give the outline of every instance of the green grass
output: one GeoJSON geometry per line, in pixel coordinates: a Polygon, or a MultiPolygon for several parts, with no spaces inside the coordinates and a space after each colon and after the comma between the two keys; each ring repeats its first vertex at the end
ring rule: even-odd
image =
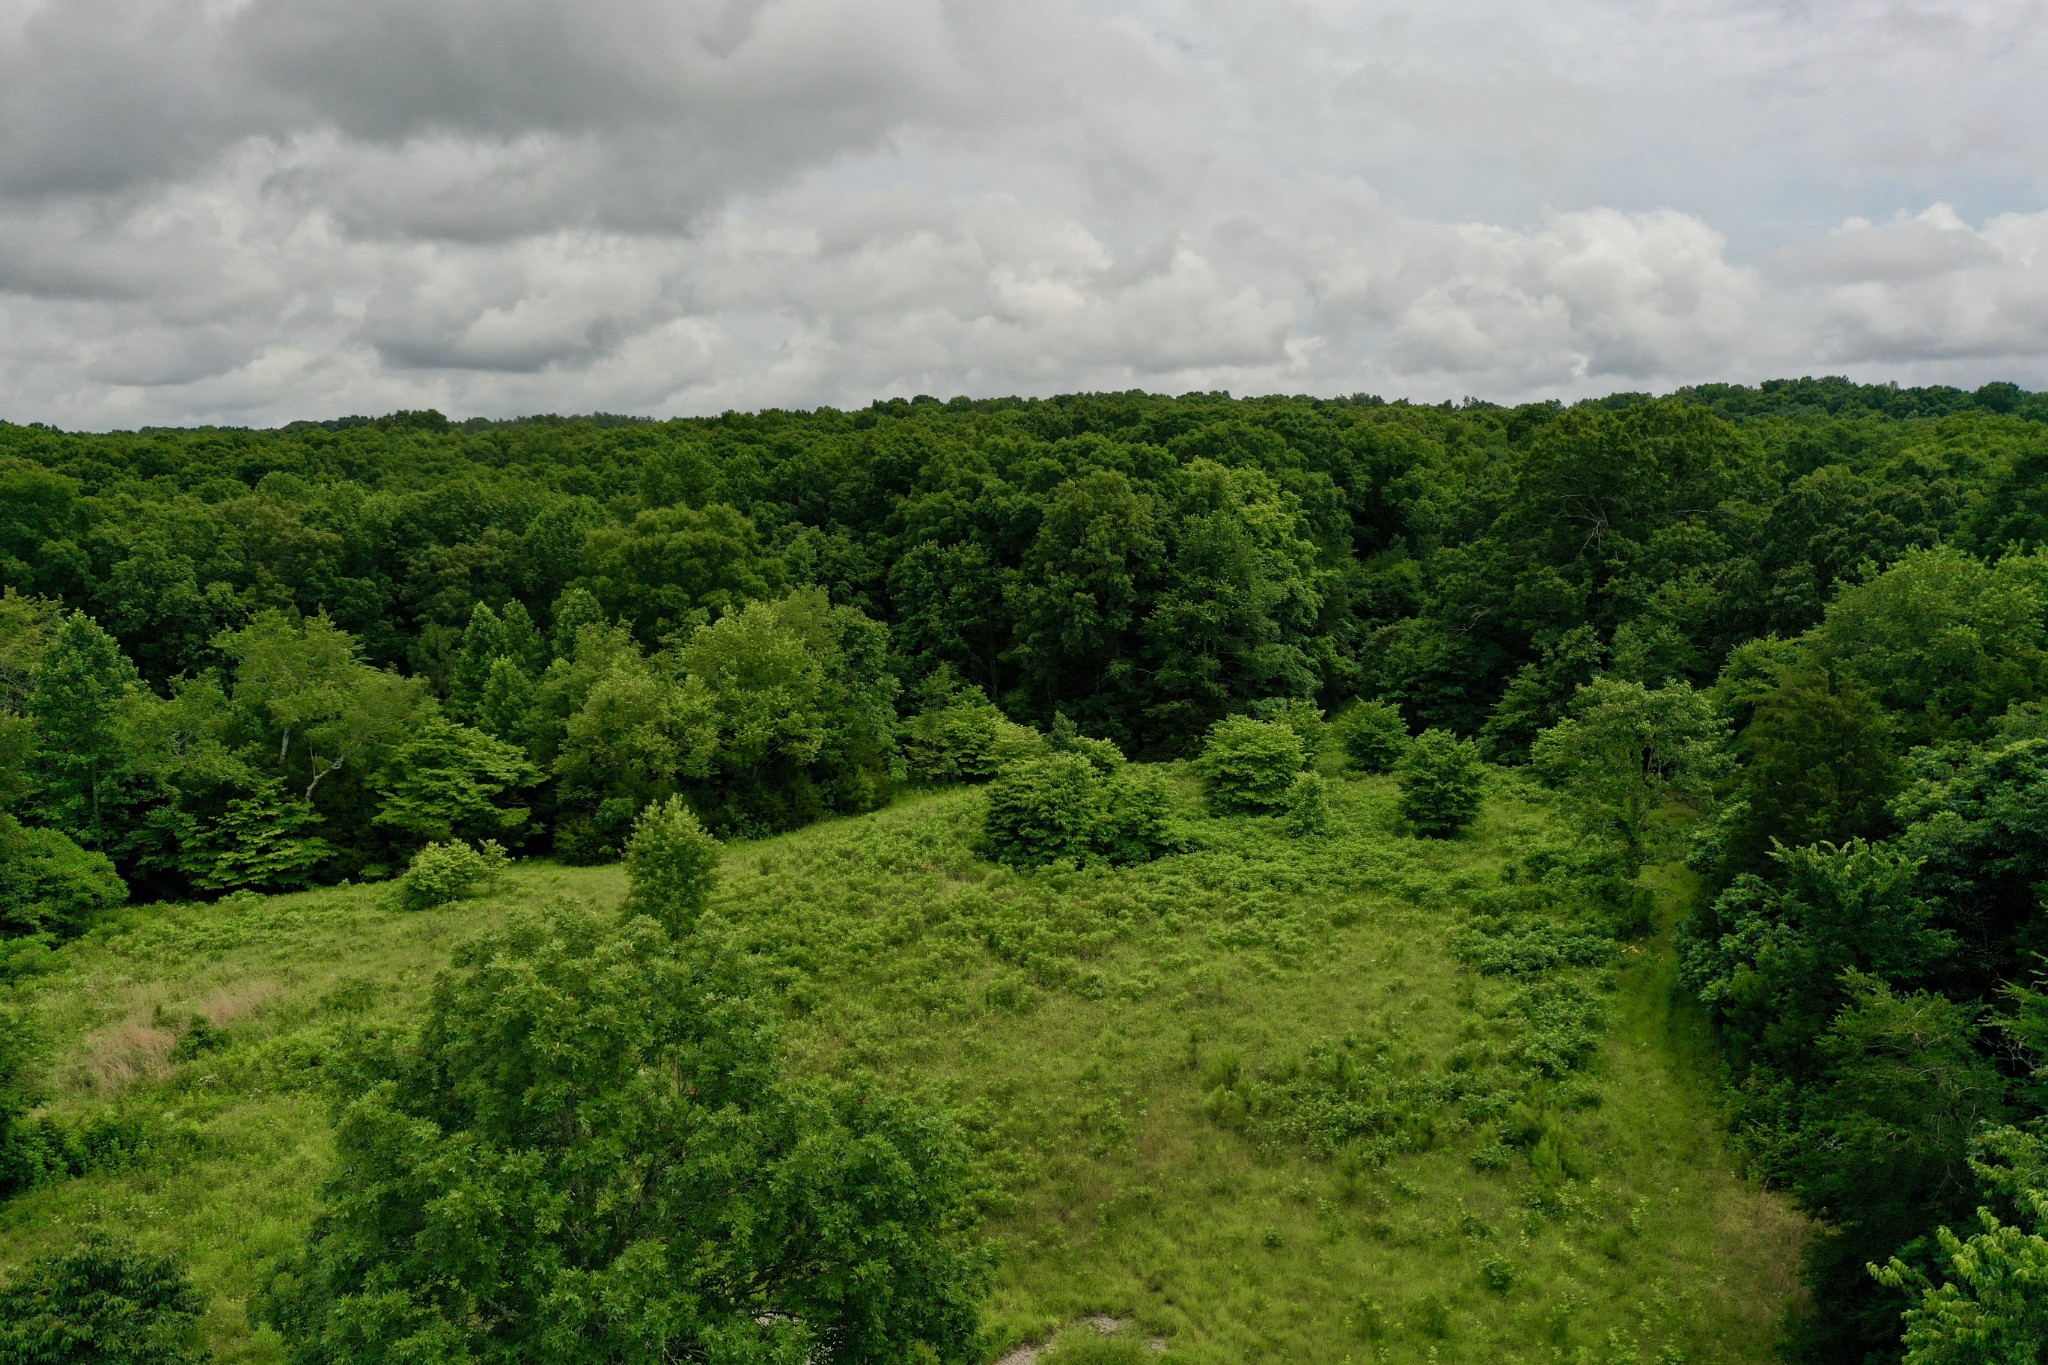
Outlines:
{"type": "MultiPolygon", "coordinates": [[[[1001,1261],[987,1309],[991,1353],[1057,1336],[1045,1365],[1063,1361],[1751,1361],[1767,1359],[1795,1279],[1802,1225],[1783,1203],[1742,1181],[1716,1125],[1700,1026],[1672,1003],[1670,955],[1661,936],[1629,947],[1619,968],[1560,971],[1604,1003],[1608,1024],[1587,1071],[1556,1081],[1531,1080],[1506,1060],[1526,1028],[1504,1012],[1514,985],[1466,969],[1452,950],[1470,903],[1527,850],[1559,838],[1542,800],[1504,778],[1470,836],[1420,841],[1395,832],[1388,782],[1335,781],[1333,836],[1290,842],[1275,819],[1203,820],[1183,789],[1200,850],[1134,869],[1013,873],[975,859],[969,847],[978,796],[962,789],[906,796],[884,812],[730,847],[707,926],[752,950],[788,1008],[791,1064],[818,1071],[871,1071],[955,1109],[975,1143],[1001,1261]],[[1382,1073],[1401,1115],[1386,1137],[1323,1151],[1294,1101],[1316,1045],[1382,1073]],[[1548,1137],[1531,1152],[1493,1146],[1497,1110],[1511,1099],[1543,1111],[1548,1137]],[[1232,1075],[1251,1108],[1242,1118],[1215,1098],[1232,1075]],[[1413,1098],[1449,1087],[1469,1094],[1435,1113],[1413,1098]],[[1091,1314],[1125,1324],[1109,1337],[1078,1320],[1091,1314]]],[[[535,898],[618,899],[622,873],[533,862],[490,899],[405,915],[372,886],[133,912],[60,953],[58,969],[29,983],[55,1048],[53,1112],[78,1119],[118,1112],[152,1135],[148,1161],[36,1189],[0,1210],[0,1262],[17,1263],[101,1224],[185,1257],[213,1301],[205,1336],[221,1363],[278,1360],[279,1342],[249,1325],[243,1306],[313,1215],[328,1152],[322,1072],[354,1029],[402,1027],[455,943],[535,898]],[[174,1060],[168,1049],[195,1013],[220,1028],[218,1047],[174,1060]]]]}

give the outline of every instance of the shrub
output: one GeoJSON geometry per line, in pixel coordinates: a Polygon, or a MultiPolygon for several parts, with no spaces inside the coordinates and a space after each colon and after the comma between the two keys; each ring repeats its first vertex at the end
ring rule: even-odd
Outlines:
{"type": "Polygon", "coordinates": [[[0,937],[46,933],[67,937],[80,933],[99,912],[126,900],[128,889],[105,854],[84,849],[58,830],[21,825],[9,815],[0,814],[0,937]]]}
{"type": "Polygon", "coordinates": [[[1099,773],[1107,774],[1120,768],[1127,762],[1126,757],[1113,741],[1081,735],[1071,720],[1063,713],[1058,713],[1048,741],[1049,747],[1055,752],[1074,754],[1083,758],[1099,773]]]}
{"type": "Polygon", "coordinates": [[[1183,847],[1173,828],[1170,796],[1159,774],[1123,765],[1104,773],[1078,753],[1056,753],[1006,766],[989,788],[981,848],[992,860],[1019,867],[1041,866],[1059,860],[1124,864],[1148,861],[1183,847]]]}
{"type": "Polygon", "coordinates": [[[936,782],[984,781],[994,776],[1002,762],[999,748],[1004,737],[1003,728],[1010,724],[979,689],[965,688],[934,699],[906,723],[900,742],[909,775],[917,780],[936,782]]]}
{"type": "Polygon", "coordinates": [[[507,861],[502,847],[487,839],[478,847],[456,842],[427,844],[415,857],[396,885],[397,904],[404,910],[425,910],[458,900],[482,896],[492,890],[507,861]]]}
{"type": "Polygon", "coordinates": [[[1350,765],[1362,773],[1383,773],[1393,768],[1408,748],[1410,740],[1406,723],[1397,707],[1381,700],[1360,700],[1339,715],[1332,727],[1350,765]]]}
{"type": "Polygon", "coordinates": [[[722,844],[704,830],[682,798],[674,797],[649,805],[639,818],[625,852],[625,866],[629,884],[625,905],[626,913],[648,915],[678,938],[691,930],[706,904],[717,874],[722,844]]]}
{"type": "Polygon", "coordinates": [[[70,1254],[36,1260],[0,1290],[0,1360],[48,1365],[197,1365],[207,1357],[190,1343],[206,1304],[174,1260],[143,1254],[100,1233],[92,1233],[70,1254]]]}
{"type": "Polygon", "coordinates": [[[1440,729],[1429,729],[1414,740],[1394,771],[1400,786],[1399,814],[1419,833],[1432,837],[1449,837],[1458,833],[1475,818],[1480,807],[1484,772],[1475,744],[1440,729]]]}
{"type": "Polygon", "coordinates": [[[1331,827],[1331,813],[1328,797],[1328,785],[1322,775],[1312,772],[1304,772],[1297,775],[1288,789],[1286,823],[1289,834],[1295,837],[1311,837],[1329,834],[1331,827]]]}
{"type": "Polygon", "coordinates": [[[1292,780],[1305,764],[1305,750],[1299,735],[1288,725],[1235,715],[1213,724],[1196,766],[1204,779],[1208,804],[1214,813],[1267,813],[1285,808],[1292,780]]]}
{"type": "Polygon", "coordinates": [[[992,860],[1014,866],[1037,866],[1061,859],[1084,861],[1094,852],[1106,810],[1106,788],[1092,765],[1076,754],[1053,754],[1042,758],[1028,759],[1005,767],[989,787],[983,837],[984,850],[992,860]]]}
{"type": "Polygon", "coordinates": [[[1171,800],[1163,778],[1155,772],[1125,766],[1105,778],[1104,810],[1094,841],[1094,852],[1106,861],[1117,864],[1146,862],[1181,848],[1182,842],[1173,830],[1171,800]]]}
{"type": "Polygon", "coordinates": [[[1311,699],[1300,697],[1264,698],[1252,704],[1251,713],[1256,719],[1287,725],[1301,739],[1307,759],[1312,762],[1321,749],[1329,728],[1322,711],[1311,699]]]}

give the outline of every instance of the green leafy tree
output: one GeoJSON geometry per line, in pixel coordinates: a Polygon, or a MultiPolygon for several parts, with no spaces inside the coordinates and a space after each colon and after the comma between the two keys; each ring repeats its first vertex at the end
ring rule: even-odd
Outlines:
{"type": "Polygon", "coordinates": [[[1417,832],[1429,837],[1448,838],[1460,832],[1477,817],[1482,801],[1485,773],[1476,744],[1434,727],[1417,736],[1393,771],[1400,790],[1399,809],[1402,818],[1417,832]]]}
{"type": "Polygon", "coordinates": [[[197,1323],[207,1305],[175,1260],[146,1254],[101,1233],[91,1233],[72,1253],[35,1260],[0,1288],[0,1360],[10,1365],[200,1365],[209,1357],[194,1344],[197,1323]]]}
{"type": "Polygon", "coordinates": [[[1307,761],[1304,746],[1296,729],[1283,723],[1256,720],[1248,716],[1233,716],[1214,723],[1194,764],[1203,779],[1208,806],[1218,814],[1248,813],[1263,814],[1285,810],[1292,783],[1307,761]]]}
{"type": "Polygon", "coordinates": [[[1765,867],[1773,842],[1795,845],[1881,835],[1891,826],[1886,805],[1899,789],[1903,777],[1891,719],[1867,689],[1852,679],[1835,680],[1814,667],[1780,669],[1770,687],[1757,698],[1736,746],[1741,760],[1737,793],[1719,820],[1713,871],[1723,880],[1765,867]]]}
{"type": "Polygon", "coordinates": [[[1842,591],[1808,639],[1816,662],[1864,684],[1895,719],[1901,742],[1907,747],[1935,740],[1980,738],[2010,704],[2048,695],[2048,601],[2045,597],[2041,556],[2010,556],[1988,565],[1953,547],[1910,551],[1881,576],[1842,591]]]}
{"type": "Polygon", "coordinates": [[[700,825],[695,815],[680,798],[674,797],[648,806],[640,815],[625,849],[624,859],[629,888],[625,902],[627,913],[648,916],[678,939],[690,933],[705,908],[717,877],[722,845],[700,825]]]}
{"type": "Polygon", "coordinates": [[[1631,859],[1639,860],[1648,853],[1655,819],[1675,800],[1700,808],[1712,804],[1715,783],[1731,766],[1726,750],[1726,728],[1707,698],[1682,681],[1657,689],[1603,677],[1578,690],[1566,719],[1540,734],[1531,750],[1531,763],[1548,783],[1566,793],[1574,813],[1601,834],[1615,838],[1631,859]]]}
{"type": "Polygon", "coordinates": [[[1149,735],[1165,741],[1181,740],[1262,697],[1308,695],[1320,681],[1309,650],[1324,597],[1317,545],[1309,536],[1299,499],[1260,469],[1227,467],[1197,458],[1178,475],[1163,587],[1139,629],[1146,653],[1149,735]]]}
{"type": "Polygon", "coordinates": [[[304,1250],[284,1266],[262,1309],[286,1339],[292,1365],[357,1365],[366,1360],[464,1361],[484,1365],[677,1360],[868,1363],[973,1359],[982,1273],[964,1202],[964,1153],[940,1119],[870,1090],[793,1082],[781,1073],[771,1012],[733,961],[706,951],[683,953],[653,920],[560,909],[548,917],[530,914],[458,951],[412,1043],[369,1067],[370,1084],[340,1110],[336,1168],[304,1250]]]}
{"type": "Polygon", "coordinates": [[[629,525],[596,531],[585,541],[583,575],[579,581],[613,618],[627,622],[642,641],[651,645],[750,601],[776,597],[785,587],[785,571],[779,559],[764,549],[753,521],[731,506],[714,503],[701,508],[665,507],[640,512],[629,525]]]}
{"type": "Polygon", "coordinates": [[[948,666],[944,666],[919,688],[920,709],[903,725],[900,741],[908,773],[924,781],[981,781],[992,777],[1000,765],[999,746],[1007,720],[978,688],[960,686],[948,666]]]}
{"type": "Polygon", "coordinates": [[[122,654],[116,641],[86,615],[74,612],[62,620],[36,666],[33,685],[23,709],[34,730],[28,807],[39,821],[66,831],[90,848],[115,842],[125,766],[120,721],[125,704],[142,686],[134,665],[122,654]]]}
{"type": "Polygon", "coordinates": [[[344,771],[372,773],[390,748],[414,727],[429,701],[420,682],[364,664],[357,641],[323,616],[301,618],[276,610],[260,613],[245,629],[219,635],[214,643],[233,663],[233,700],[259,717],[276,743],[276,756],[265,763],[273,776],[290,783],[305,778],[301,799],[311,804],[322,783],[344,771]]]}
{"type": "Polygon", "coordinates": [[[0,813],[0,938],[41,934],[69,937],[83,931],[97,914],[126,900],[129,890],[106,855],[84,849],[59,830],[25,826],[6,813],[0,813]]]}
{"type": "Polygon", "coordinates": [[[2048,1165],[2044,1165],[2041,1138],[2008,1126],[1980,1138],[1970,1164],[1982,1183],[2018,1208],[2019,1223],[2004,1223],[1988,1206],[1977,1209],[1978,1231],[1964,1239],[1942,1226],[1936,1233],[1940,1261],[1948,1276],[1937,1285],[1926,1272],[1894,1256],[1885,1266],[1867,1266],[1881,1284],[1917,1294],[1917,1301],[1905,1311],[1904,1365],[2032,1365],[2048,1356],[2048,1200],[2048,1165]],[[2016,1154],[2030,1156],[2031,1171],[1998,1159],[2016,1154]]]}
{"type": "Polygon", "coordinates": [[[1937,927],[1934,904],[1920,892],[1917,861],[1894,846],[1850,842],[1776,849],[1768,877],[1745,873],[1680,934],[1681,979],[1712,1011],[1732,1051],[1747,1059],[1766,1062],[1795,1077],[1810,1076],[1814,1064],[1813,1044],[1846,1000],[1845,972],[1899,986],[1924,981],[1938,970],[1956,950],[1955,935],[1937,927]]]}
{"type": "Polygon", "coordinates": [[[313,879],[317,868],[335,853],[332,843],[315,833],[320,819],[310,804],[271,779],[258,782],[252,792],[228,801],[222,814],[191,829],[183,843],[183,867],[195,887],[214,892],[245,888],[273,891],[306,887],[313,879]]]}
{"type": "Polygon", "coordinates": [[[1398,707],[1384,700],[1358,700],[1341,713],[1333,725],[1339,743],[1352,767],[1364,773],[1382,773],[1392,770],[1410,743],[1407,724],[1398,707]]]}
{"type": "Polygon", "coordinates": [[[1849,1000],[1817,1044],[1823,1081],[1806,1089],[1797,1140],[1789,1149],[1790,1184],[1805,1209],[1825,1222],[1808,1250],[1808,1281],[1823,1312],[1811,1316],[1799,1332],[1804,1348],[1831,1359],[1861,1359],[1898,1349],[1899,1301],[1870,1278],[1867,1267],[1936,1227],[1968,1216],[1976,1200],[1967,1157],[1982,1127],[2005,1119],[2002,1077],[1980,1048],[1976,1008],[1930,992],[1898,992],[1883,983],[1852,971],[1845,980],[1849,1000]]]}
{"type": "Polygon", "coordinates": [[[502,803],[533,783],[537,775],[520,750],[483,732],[436,717],[427,721],[410,739],[394,747],[372,784],[382,798],[375,821],[416,843],[505,837],[521,829],[530,817],[527,809],[502,803]]]}

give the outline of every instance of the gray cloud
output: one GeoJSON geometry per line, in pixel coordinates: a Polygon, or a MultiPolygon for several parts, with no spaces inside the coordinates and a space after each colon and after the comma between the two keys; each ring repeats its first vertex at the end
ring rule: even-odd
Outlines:
{"type": "Polygon", "coordinates": [[[1208,0],[863,0],[0,0],[0,414],[86,426],[206,419],[252,422],[431,403],[457,413],[605,409],[659,412],[864,401],[894,392],[1040,393],[1097,386],[1527,396],[1833,369],[1886,377],[2048,384],[2048,104],[2048,4],[2040,0],[1694,0],[1576,5],[1475,0],[1365,7],[1313,0],[1249,7],[1208,0]]]}

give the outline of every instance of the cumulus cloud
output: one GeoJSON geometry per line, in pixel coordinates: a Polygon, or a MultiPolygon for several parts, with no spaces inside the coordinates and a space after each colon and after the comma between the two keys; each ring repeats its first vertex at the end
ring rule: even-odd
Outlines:
{"type": "Polygon", "coordinates": [[[1829,369],[1897,379],[2048,383],[2048,89],[2033,77],[2048,53],[2048,0],[1663,0],[1227,5],[1217,0],[582,0],[0,0],[0,415],[86,426],[193,420],[257,421],[432,404],[458,414],[605,409],[659,413],[865,401],[888,393],[1033,393],[1130,386],[1522,398],[1829,369]]]}

